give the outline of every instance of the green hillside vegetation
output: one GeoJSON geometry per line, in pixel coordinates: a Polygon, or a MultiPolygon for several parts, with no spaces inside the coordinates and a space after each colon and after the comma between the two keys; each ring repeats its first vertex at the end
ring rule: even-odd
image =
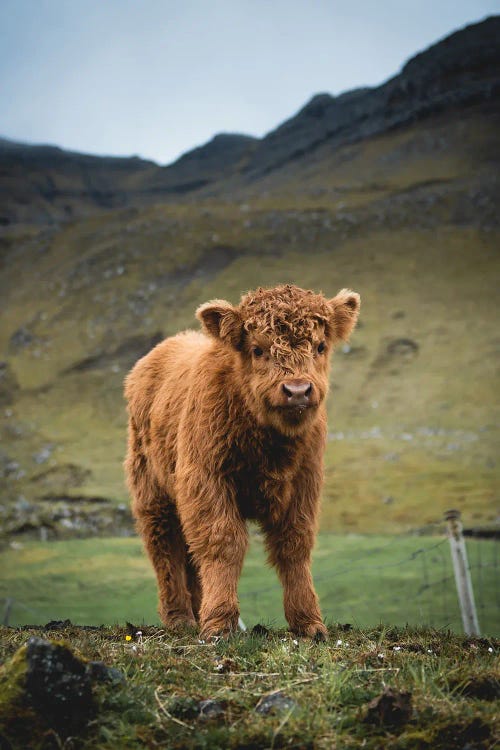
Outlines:
{"type": "Polygon", "coordinates": [[[455,120],[443,115],[331,152],[324,145],[311,158],[303,159],[232,195],[114,211],[42,230],[20,225],[2,230],[0,351],[3,357],[0,382],[1,477],[4,531],[36,531],[41,524],[59,536],[88,533],[87,516],[112,517],[106,533],[118,524],[115,508],[128,502],[122,476],[126,418],[122,398],[122,380],[132,363],[162,337],[195,325],[194,310],[201,302],[217,296],[236,302],[246,289],[288,281],[333,295],[345,285],[362,293],[362,318],[349,347],[342,347],[334,354],[322,528],[335,531],[388,532],[422,527],[439,520],[449,506],[461,508],[467,525],[494,521],[498,516],[498,419],[495,411],[499,338],[493,301],[498,287],[498,188],[492,156],[497,140],[498,116],[483,117],[482,110],[472,106],[455,120]]]}

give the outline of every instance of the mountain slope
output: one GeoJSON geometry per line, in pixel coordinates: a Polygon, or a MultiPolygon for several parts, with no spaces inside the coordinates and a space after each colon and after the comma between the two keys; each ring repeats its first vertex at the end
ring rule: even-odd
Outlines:
{"type": "MultiPolygon", "coordinates": [[[[499,182],[498,175],[500,119],[496,99],[485,98],[451,106],[363,139],[336,145],[331,138],[251,180],[245,169],[263,145],[242,137],[217,139],[180,160],[162,179],[170,187],[223,175],[196,191],[156,194],[156,205],[131,205],[43,226],[15,224],[3,227],[0,244],[0,518],[6,531],[68,535],[127,530],[127,497],[122,475],[126,425],[121,383],[132,363],[162,337],[195,325],[194,310],[202,301],[218,297],[236,301],[247,288],[289,281],[333,295],[346,285],[362,293],[361,323],[350,344],[335,354],[329,405],[330,437],[327,448],[323,527],[340,531],[388,531],[415,529],[437,521],[447,507],[460,507],[468,523],[496,523],[499,517],[498,496],[498,324],[494,309],[500,271],[499,182]]],[[[126,164],[122,181],[138,192],[147,179],[155,190],[160,167],[126,164]]],[[[483,69],[469,78],[486,81],[483,69]]],[[[467,52],[468,35],[457,36],[467,52]]],[[[60,209],[55,198],[48,210],[60,209]]]]}

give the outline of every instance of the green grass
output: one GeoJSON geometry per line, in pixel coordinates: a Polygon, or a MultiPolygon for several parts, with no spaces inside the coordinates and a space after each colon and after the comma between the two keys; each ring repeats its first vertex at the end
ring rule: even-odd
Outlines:
{"type": "MultiPolygon", "coordinates": [[[[315,644],[276,630],[265,635],[243,634],[215,643],[201,643],[193,633],[175,634],[152,628],[143,628],[141,637],[123,627],[83,631],[75,626],[53,631],[0,629],[0,658],[5,662],[32,634],[65,642],[87,659],[100,660],[120,670],[127,680],[124,685],[99,684],[94,687],[97,710],[95,718],[71,740],[71,747],[114,750],[118,748],[220,749],[331,748],[414,750],[447,750],[466,747],[489,750],[498,742],[499,649],[500,641],[469,639],[428,629],[371,628],[366,630],[330,628],[328,643],[315,644]],[[410,711],[392,723],[375,710],[369,719],[369,703],[380,695],[386,685],[397,693],[410,692],[410,711]],[[255,710],[260,700],[278,690],[294,703],[263,716],[255,710]],[[206,720],[199,715],[199,701],[209,699],[219,702],[218,717],[206,720]]],[[[41,729],[37,729],[23,749],[43,747],[41,729]]],[[[50,746],[65,746],[63,735],[57,742],[52,732],[50,746]]]]}
{"type": "MultiPolygon", "coordinates": [[[[400,537],[320,534],[315,552],[313,570],[317,589],[326,621],[348,623],[361,627],[373,627],[381,623],[392,625],[428,625],[461,632],[461,624],[447,540],[441,536],[418,537],[405,535],[400,537]]],[[[13,598],[10,624],[43,624],[51,620],[69,619],[78,624],[157,623],[155,579],[138,538],[74,540],[42,544],[28,541],[19,549],[7,549],[0,553],[0,598],[13,598]]],[[[239,589],[242,618],[248,627],[261,623],[284,627],[281,591],[275,572],[266,566],[261,541],[254,536],[245,563],[239,589]]],[[[499,635],[498,542],[472,540],[467,543],[479,617],[482,633],[499,635]]]]}

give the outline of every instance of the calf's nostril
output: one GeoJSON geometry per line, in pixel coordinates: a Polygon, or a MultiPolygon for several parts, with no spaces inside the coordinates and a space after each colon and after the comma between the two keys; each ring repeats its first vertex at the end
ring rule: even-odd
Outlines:
{"type": "Polygon", "coordinates": [[[306,389],[305,394],[303,394],[307,397],[310,397],[312,393],[312,383],[310,383],[306,389]]]}

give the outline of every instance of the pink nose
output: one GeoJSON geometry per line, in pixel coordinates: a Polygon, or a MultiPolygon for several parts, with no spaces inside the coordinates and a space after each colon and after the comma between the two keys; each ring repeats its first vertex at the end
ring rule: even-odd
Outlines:
{"type": "Polygon", "coordinates": [[[301,380],[290,380],[292,381],[287,381],[282,384],[282,389],[287,398],[287,405],[294,406],[300,406],[308,404],[313,389],[312,382],[301,380]]]}

